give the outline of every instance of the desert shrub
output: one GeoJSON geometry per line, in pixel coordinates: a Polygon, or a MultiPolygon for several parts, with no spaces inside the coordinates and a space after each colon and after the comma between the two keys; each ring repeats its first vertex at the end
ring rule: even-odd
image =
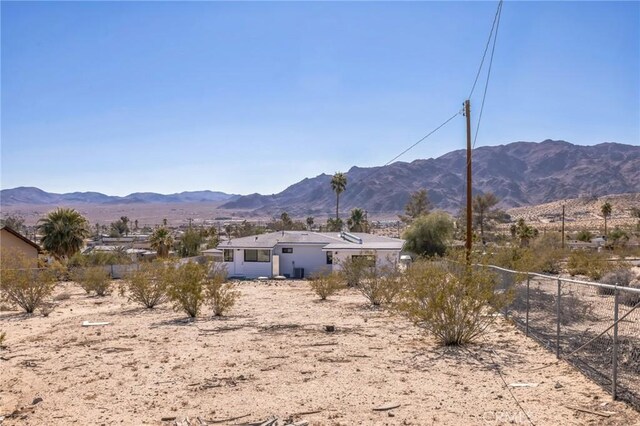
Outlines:
{"type": "Polygon", "coordinates": [[[142,305],[146,308],[151,309],[168,301],[167,287],[168,283],[167,277],[172,271],[168,270],[174,266],[168,266],[160,262],[143,263],[138,270],[130,272],[121,283],[120,288],[120,294],[124,296],[126,294],[129,300],[142,305]]]}
{"type": "Polygon", "coordinates": [[[534,240],[531,245],[531,267],[530,271],[551,274],[559,274],[561,271],[561,263],[564,259],[566,254],[562,247],[562,239],[560,234],[550,233],[539,237],[534,240]]]}
{"type": "MultiPolygon", "coordinates": [[[[628,306],[634,306],[640,303],[640,293],[624,291],[619,292],[620,302],[628,306]]],[[[640,289],[640,279],[637,279],[629,283],[629,288],[640,289]]]]}
{"type": "Polygon", "coordinates": [[[111,281],[110,274],[103,267],[97,266],[74,269],[71,273],[71,278],[81,286],[85,290],[87,294],[94,292],[99,296],[104,296],[110,291],[111,281]]]}
{"type": "Polygon", "coordinates": [[[404,287],[404,281],[402,276],[397,267],[391,265],[387,266],[367,268],[364,272],[363,277],[357,287],[357,288],[367,299],[372,305],[377,306],[384,304],[392,304],[404,287]]]}
{"type": "Polygon", "coordinates": [[[398,309],[427,330],[431,334],[443,345],[459,345],[469,343],[478,337],[494,321],[494,316],[489,315],[491,309],[501,309],[509,301],[507,293],[496,292],[496,277],[485,267],[472,268],[456,263],[427,261],[423,260],[413,264],[406,272],[407,287],[397,305],[398,309]]]}
{"type": "Polygon", "coordinates": [[[584,242],[590,242],[593,237],[593,234],[588,230],[580,230],[576,235],[576,240],[584,242]]]}
{"type": "Polygon", "coordinates": [[[68,292],[63,292],[53,297],[53,300],[56,301],[60,301],[67,300],[71,298],[71,294],[68,292]]]}
{"type": "Polygon", "coordinates": [[[435,212],[418,217],[409,227],[402,236],[406,241],[405,246],[405,250],[416,254],[420,256],[443,256],[447,249],[448,244],[454,233],[454,226],[453,222],[448,214],[443,212],[435,212]]]}
{"type": "Polygon", "coordinates": [[[55,309],[56,308],[56,304],[48,302],[44,302],[46,303],[42,303],[39,307],[39,310],[40,314],[44,317],[48,317],[55,309]]]}
{"type": "Polygon", "coordinates": [[[190,262],[182,265],[176,268],[167,268],[165,278],[167,281],[167,293],[176,310],[182,310],[194,319],[199,313],[205,300],[204,291],[205,282],[207,278],[207,266],[190,262]]]}
{"type": "Polygon", "coordinates": [[[50,269],[42,268],[36,268],[37,264],[35,260],[27,258],[22,252],[16,251],[3,250],[0,257],[0,302],[4,302],[10,305],[16,305],[28,313],[33,313],[53,291],[55,287],[55,276],[50,269]]]}
{"type": "Polygon", "coordinates": [[[228,310],[234,306],[241,293],[235,289],[234,285],[226,281],[227,276],[226,271],[221,265],[215,263],[209,267],[209,272],[205,281],[204,294],[205,299],[212,307],[214,316],[223,316],[228,310]]]}
{"type": "Polygon", "coordinates": [[[0,332],[0,347],[3,347],[3,344],[6,337],[6,333],[4,332],[0,332]]]}
{"type": "Polygon", "coordinates": [[[326,300],[330,296],[334,294],[343,288],[344,288],[344,278],[343,274],[339,274],[334,272],[335,273],[313,275],[309,283],[311,288],[321,300],[326,300]]]}
{"type": "Polygon", "coordinates": [[[605,273],[613,267],[607,262],[607,258],[605,254],[580,250],[575,250],[569,255],[567,263],[567,269],[571,276],[580,275],[584,275],[593,280],[600,280],[605,273]]]}
{"type": "Polygon", "coordinates": [[[354,257],[352,256],[340,263],[340,270],[346,282],[349,287],[357,287],[364,275],[367,269],[372,267],[376,260],[372,263],[370,258],[359,256],[354,257]]]}
{"type": "MultiPolygon", "coordinates": [[[[612,285],[617,285],[623,287],[627,287],[634,278],[634,274],[632,273],[630,269],[624,268],[619,268],[606,273],[600,280],[601,283],[612,285]]],[[[608,288],[598,287],[598,294],[605,295],[613,295],[615,290],[608,288]]]]}

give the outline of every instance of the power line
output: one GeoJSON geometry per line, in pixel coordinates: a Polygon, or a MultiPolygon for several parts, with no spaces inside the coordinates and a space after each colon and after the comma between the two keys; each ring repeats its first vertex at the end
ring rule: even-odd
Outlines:
{"type": "Polygon", "coordinates": [[[490,79],[493,60],[499,28],[502,6],[504,1],[500,0],[496,14],[496,20],[494,20],[495,26],[495,35],[494,35],[487,76],[483,93],[482,101],[477,124],[474,137],[473,144],[473,149],[475,146],[480,126],[484,107],[486,98],[487,91],[490,79]]]}
{"type": "Polygon", "coordinates": [[[501,0],[495,14],[493,22],[491,29],[482,57],[475,79],[472,87],[467,99],[470,99],[472,96],[479,78],[485,59],[493,34],[495,27],[496,29],[496,24],[499,20],[499,16],[501,9],[502,0],[501,0]]]}

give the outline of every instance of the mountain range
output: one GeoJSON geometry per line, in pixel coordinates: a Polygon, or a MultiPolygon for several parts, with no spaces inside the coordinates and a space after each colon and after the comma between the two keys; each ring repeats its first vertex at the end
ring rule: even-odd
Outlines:
{"type": "MultiPolygon", "coordinates": [[[[538,204],[563,199],[640,192],[640,146],[606,143],[590,146],[575,145],[564,141],[546,140],[542,142],[516,142],[504,145],[480,147],[473,150],[473,193],[493,192],[499,197],[504,208],[538,204]]],[[[456,150],[434,159],[421,159],[410,162],[396,162],[386,166],[367,168],[353,167],[346,173],[347,187],[340,197],[341,211],[347,212],[356,206],[373,213],[394,213],[402,210],[412,192],[426,187],[432,204],[438,208],[454,212],[461,207],[465,196],[466,150],[456,150]]],[[[31,187],[0,190],[0,205],[124,204],[185,203],[216,202],[223,203],[219,208],[255,215],[274,215],[286,211],[292,215],[323,215],[335,212],[335,194],[330,188],[331,175],[322,174],[296,183],[279,193],[270,195],[253,194],[242,196],[211,191],[196,191],[165,195],[154,193],[134,193],[124,197],[110,196],[95,192],[77,192],[65,194],[53,194],[31,187]]]]}
{"type": "Polygon", "coordinates": [[[77,192],[61,194],[47,192],[35,187],[20,187],[11,189],[0,190],[0,205],[9,206],[22,204],[33,205],[86,204],[145,204],[178,203],[219,202],[229,201],[239,197],[238,195],[206,190],[176,193],[167,195],[149,192],[133,193],[123,197],[106,195],[98,192],[77,192]]]}

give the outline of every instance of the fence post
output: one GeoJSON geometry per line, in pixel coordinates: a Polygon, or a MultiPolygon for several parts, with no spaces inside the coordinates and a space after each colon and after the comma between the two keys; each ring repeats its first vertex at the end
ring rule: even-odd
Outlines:
{"type": "Polygon", "coordinates": [[[530,297],[530,276],[528,272],[527,271],[526,292],[526,306],[525,327],[525,335],[528,336],[529,334],[529,323],[530,297]]]}
{"type": "Polygon", "coordinates": [[[114,279],[114,266],[112,263],[110,266],[110,271],[111,279],[114,279]]]}
{"type": "Polygon", "coordinates": [[[612,396],[613,400],[617,400],[617,370],[618,348],[618,326],[619,304],[619,291],[616,282],[616,287],[614,293],[614,321],[613,338],[612,371],[612,396]]]}
{"type": "Polygon", "coordinates": [[[556,356],[558,360],[560,357],[560,318],[561,312],[560,308],[561,298],[561,281],[559,277],[557,280],[557,292],[556,309],[557,325],[556,323],[557,328],[556,333],[556,356]]]}

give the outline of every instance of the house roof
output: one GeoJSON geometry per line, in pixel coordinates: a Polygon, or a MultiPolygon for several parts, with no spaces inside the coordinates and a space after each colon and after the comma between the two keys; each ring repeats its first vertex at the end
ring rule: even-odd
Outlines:
{"type": "Polygon", "coordinates": [[[21,240],[37,249],[39,253],[42,251],[39,245],[24,236],[18,232],[9,227],[5,225],[1,225],[3,226],[0,226],[0,230],[4,230],[8,232],[21,240]]]}
{"type": "Polygon", "coordinates": [[[287,244],[296,245],[319,245],[324,248],[337,249],[401,249],[404,243],[404,240],[363,233],[340,233],[336,232],[326,233],[307,231],[281,231],[234,239],[222,243],[218,245],[218,249],[231,248],[240,248],[271,249],[278,245],[283,245],[287,244]]]}

